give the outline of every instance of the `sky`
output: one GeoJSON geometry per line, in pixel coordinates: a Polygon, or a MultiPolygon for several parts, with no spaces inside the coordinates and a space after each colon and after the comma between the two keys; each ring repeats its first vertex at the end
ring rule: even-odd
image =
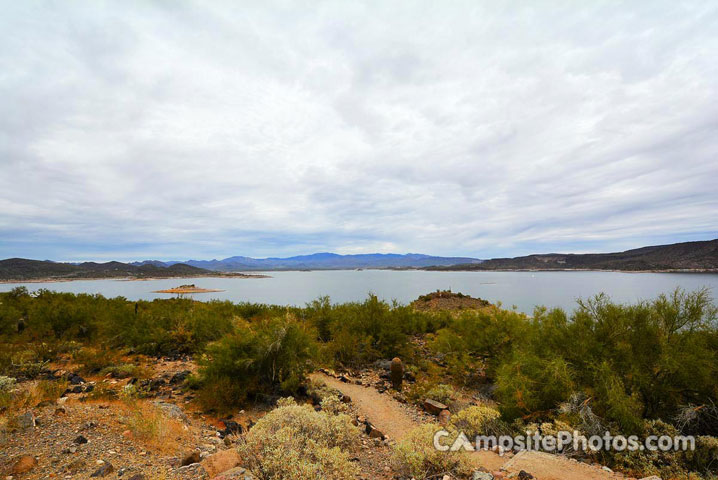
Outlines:
{"type": "Polygon", "coordinates": [[[447,1],[296,1],[133,1],[0,1],[0,256],[63,260],[209,259],[239,255],[266,257],[329,251],[340,253],[407,252],[486,258],[552,252],[610,252],[639,246],[718,238],[718,1],[447,1]]]}

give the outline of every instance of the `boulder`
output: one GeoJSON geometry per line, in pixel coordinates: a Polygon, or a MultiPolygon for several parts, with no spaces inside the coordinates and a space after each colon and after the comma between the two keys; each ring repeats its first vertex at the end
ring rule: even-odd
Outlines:
{"type": "Polygon", "coordinates": [[[205,470],[210,477],[214,477],[220,474],[240,465],[241,461],[241,457],[236,449],[229,449],[220,451],[209,456],[204,460],[202,464],[205,470]]]}
{"type": "Polygon", "coordinates": [[[167,417],[187,423],[190,423],[188,418],[181,408],[174,404],[165,402],[155,402],[155,405],[160,408],[167,417]]]}
{"type": "Polygon", "coordinates": [[[181,466],[185,466],[200,462],[201,459],[199,451],[193,451],[188,453],[183,456],[181,462],[181,466]]]}
{"type": "Polygon", "coordinates": [[[446,410],[449,408],[445,404],[431,399],[425,399],[423,403],[424,409],[428,412],[435,415],[439,415],[442,410],[446,410]]]}
{"type": "Polygon", "coordinates": [[[13,465],[11,470],[12,474],[17,475],[26,473],[33,469],[37,464],[37,460],[31,455],[23,455],[17,459],[13,465]]]}
{"type": "Polygon", "coordinates": [[[366,425],[365,430],[366,434],[371,438],[378,438],[383,440],[385,437],[383,433],[372,424],[368,421],[364,424],[366,425]]]}

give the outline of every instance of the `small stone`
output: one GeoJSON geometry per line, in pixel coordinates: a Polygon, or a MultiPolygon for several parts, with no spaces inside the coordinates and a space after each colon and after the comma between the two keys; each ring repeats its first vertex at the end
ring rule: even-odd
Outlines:
{"type": "Polygon", "coordinates": [[[88,443],[88,439],[82,435],[80,435],[74,439],[73,442],[76,444],[84,444],[88,443]]]}
{"type": "Polygon", "coordinates": [[[448,425],[451,415],[448,409],[444,409],[446,410],[441,410],[441,411],[438,416],[438,420],[440,425],[444,426],[448,425]]]}
{"type": "Polygon", "coordinates": [[[60,406],[55,409],[55,415],[57,416],[61,416],[66,414],[66,410],[65,408],[60,406]]]}
{"type": "Polygon", "coordinates": [[[22,429],[26,429],[31,428],[36,426],[36,419],[34,415],[31,411],[28,411],[23,414],[16,417],[16,422],[18,427],[22,429]]]}
{"type": "Polygon", "coordinates": [[[92,477],[104,477],[108,475],[113,472],[114,472],[114,468],[112,464],[108,462],[106,462],[96,470],[91,476],[92,477]]]}
{"type": "Polygon", "coordinates": [[[26,473],[33,469],[37,465],[37,461],[34,456],[28,455],[23,455],[16,460],[12,467],[11,472],[12,474],[17,475],[26,473]]]}
{"type": "Polygon", "coordinates": [[[534,479],[534,476],[527,472],[523,470],[521,470],[518,475],[518,479],[521,480],[529,480],[534,479]]]}
{"type": "Polygon", "coordinates": [[[472,475],[472,480],[494,480],[494,475],[490,473],[481,471],[474,471],[472,475]]]}

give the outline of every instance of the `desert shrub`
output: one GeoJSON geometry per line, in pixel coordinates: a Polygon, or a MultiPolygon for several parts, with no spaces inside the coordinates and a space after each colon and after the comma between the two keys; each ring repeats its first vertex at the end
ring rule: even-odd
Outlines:
{"type": "Polygon", "coordinates": [[[485,406],[471,406],[462,410],[451,417],[451,424],[459,431],[465,433],[468,438],[472,439],[479,435],[484,436],[492,435],[499,436],[509,433],[509,426],[500,419],[501,415],[499,411],[493,408],[485,406]]]}
{"type": "Polygon", "coordinates": [[[437,401],[446,404],[450,403],[454,398],[456,394],[455,390],[451,385],[443,384],[437,384],[426,391],[425,395],[426,397],[437,401]]]}
{"type": "Polygon", "coordinates": [[[260,480],[313,480],[319,478],[334,480],[347,480],[356,478],[360,470],[350,459],[348,450],[358,442],[359,432],[347,415],[332,415],[316,411],[308,405],[298,406],[291,400],[283,400],[280,406],[266,415],[249,431],[239,449],[247,469],[260,480]]]}
{"type": "MultiPolygon", "coordinates": [[[[118,391],[108,384],[103,382],[98,382],[95,386],[93,390],[84,396],[83,401],[95,401],[116,400],[119,396],[118,391]]],[[[124,393],[124,388],[129,387],[134,391],[134,385],[129,385],[122,388],[124,393]]]]}
{"type": "Polygon", "coordinates": [[[315,345],[314,336],[305,326],[290,317],[279,317],[250,324],[246,323],[237,327],[237,332],[226,336],[219,341],[208,346],[206,355],[202,357],[200,373],[203,393],[199,398],[211,402],[211,397],[222,397],[225,406],[239,405],[248,395],[270,394],[282,392],[291,393],[297,390],[309,369],[315,345]]]}
{"type": "Polygon", "coordinates": [[[0,408],[7,408],[10,406],[13,395],[13,391],[16,385],[16,379],[11,377],[4,376],[0,376],[0,408]]]}
{"type": "Polygon", "coordinates": [[[336,395],[328,395],[322,399],[320,404],[322,411],[335,415],[343,413],[348,413],[349,409],[348,405],[341,401],[341,399],[336,395]]]}
{"type": "Polygon", "coordinates": [[[687,466],[693,471],[703,474],[715,474],[718,470],[718,438],[711,436],[698,436],[695,440],[695,449],[684,452],[687,466]]]}
{"type": "Polygon", "coordinates": [[[114,378],[119,378],[121,379],[133,377],[142,379],[151,377],[152,373],[150,369],[129,363],[124,363],[122,364],[109,366],[104,368],[100,371],[100,375],[110,375],[114,378]]]}
{"type": "Polygon", "coordinates": [[[45,401],[54,401],[61,397],[67,388],[68,382],[64,380],[39,380],[35,387],[35,401],[39,403],[45,401]]]}
{"type": "Polygon", "coordinates": [[[566,361],[561,358],[544,359],[527,352],[516,352],[511,357],[502,363],[497,372],[496,389],[496,394],[501,404],[500,408],[503,415],[510,419],[532,413],[552,410],[563,401],[567,400],[574,387],[571,372],[566,361]]]}
{"type": "Polygon", "coordinates": [[[4,376],[0,376],[0,392],[7,392],[12,391],[15,387],[16,383],[16,379],[11,377],[4,376]]]}
{"type": "Polygon", "coordinates": [[[83,347],[73,353],[72,357],[73,361],[81,365],[81,371],[87,374],[99,373],[105,369],[113,367],[117,363],[118,355],[116,351],[108,348],[101,348],[83,347]]]}
{"type": "Polygon", "coordinates": [[[425,424],[413,430],[402,440],[394,446],[393,463],[397,473],[405,477],[412,477],[418,480],[439,478],[447,474],[459,478],[468,475],[471,469],[467,456],[464,452],[439,451],[434,446],[434,434],[443,428],[435,424],[425,424]]]}

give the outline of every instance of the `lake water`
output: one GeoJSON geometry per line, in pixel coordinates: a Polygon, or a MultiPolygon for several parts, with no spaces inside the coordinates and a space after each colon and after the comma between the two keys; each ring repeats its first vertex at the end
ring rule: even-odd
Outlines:
{"type": "Polygon", "coordinates": [[[420,295],[439,289],[449,289],[496,302],[501,302],[506,307],[516,306],[520,311],[531,313],[536,305],[574,309],[576,298],[586,298],[603,291],[619,302],[631,302],[641,299],[651,299],[660,293],[669,292],[679,286],[688,290],[709,286],[714,297],[718,296],[718,274],[583,272],[439,272],[417,271],[362,270],[349,271],[267,272],[272,277],[257,279],[223,278],[164,279],[143,281],[103,280],[39,283],[0,284],[0,291],[7,291],[18,285],[26,285],[31,291],[43,288],[59,291],[81,293],[98,293],[107,297],[122,296],[132,300],[144,299],[169,298],[169,294],[152,293],[153,291],[190,283],[204,288],[225,290],[221,292],[194,294],[192,298],[203,300],[215,299],[301,306],[320,296],[327,295],[335,302],[362,301],[370,291],[386,300],[395,299],[406,305],[420,295]]]}

